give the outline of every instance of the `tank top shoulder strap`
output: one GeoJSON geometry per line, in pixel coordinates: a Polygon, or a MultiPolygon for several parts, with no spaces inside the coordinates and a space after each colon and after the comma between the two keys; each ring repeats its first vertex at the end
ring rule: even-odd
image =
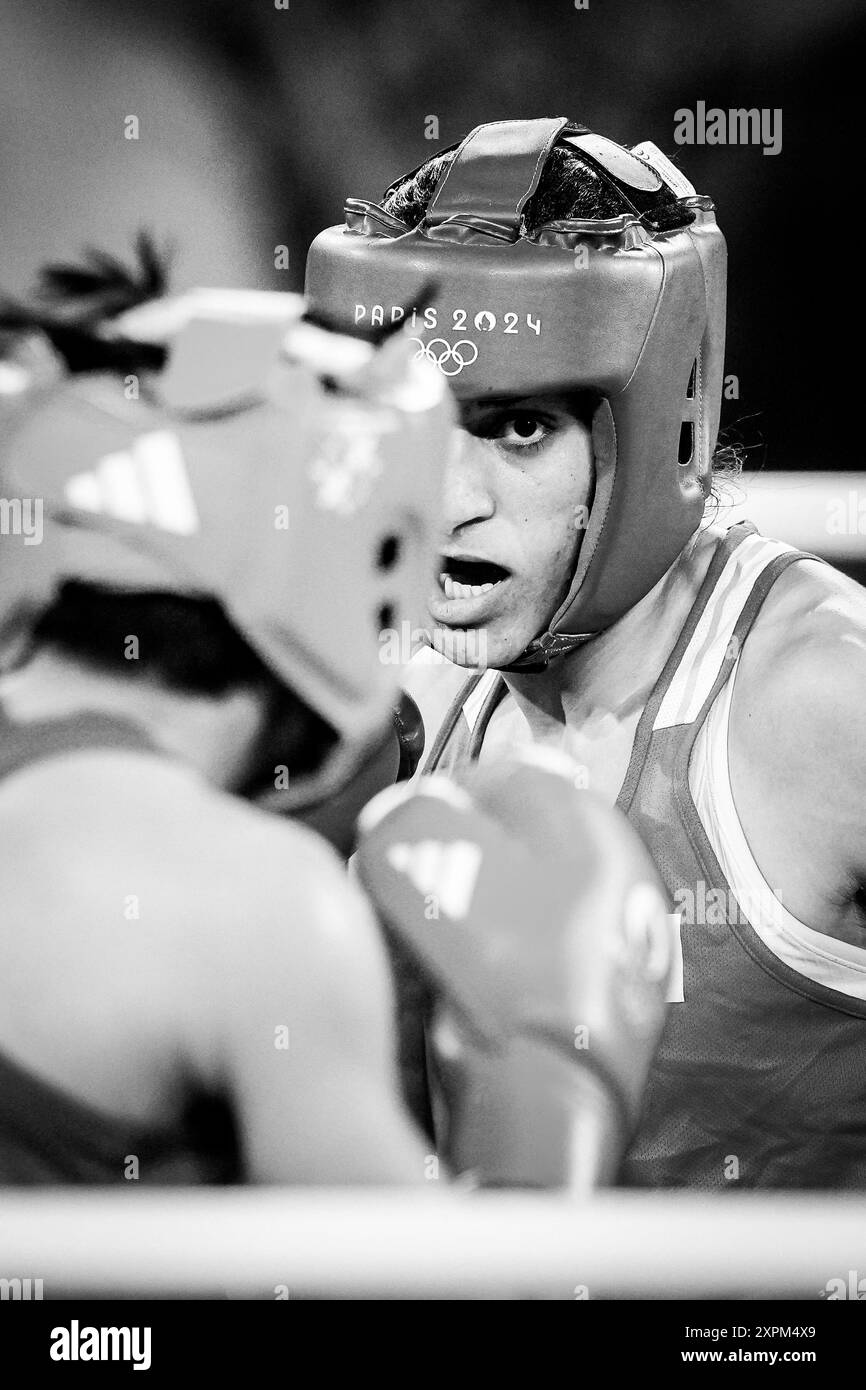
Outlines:
{"type": "Polygon", "coordinates": [[[141,727],[133,721],[98,711],[83,711],[58,719],[21,722],[11,721],[0,706],[0,780],[28,765],[67,753],[89,749],[107,749],[140,752],[157,752],[156,746],[141,727]]]}
{"type": "Polygon", "coordinates": [[[457,766],[478,758],[486,729],[495,710],[508,691],[500,672],[490,669],[485,671],[473,673],[460,687],[445,716],[423,768],[424,775],[435,771],[452,771],[457,766]]]}
{"type": "Polygon", "coordinates": [[[696,733],[730,671],[772,585],[787,566],[802,559],[819,560],[816,556],[761,536],[751,522],[742,522],[730,529],[717,548],[688,617],[646,705],[637,728],[630,764],[616,805],[628,813],[645,766],[654,735],[665,730],[683,729],[683,733],[696,733]]]}

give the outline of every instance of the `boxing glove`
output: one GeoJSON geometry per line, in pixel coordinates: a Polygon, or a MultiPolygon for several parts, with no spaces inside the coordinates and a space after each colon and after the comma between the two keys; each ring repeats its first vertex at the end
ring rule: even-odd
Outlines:
{"type": "Polygon", "coordinates": [[[362,814],[356,871],[383,923],[434,991],[436,1005],[429,1037],[437,1078],[436,1116],[440,1150],[453,1173],[471,1173],[482,1186],[566,1187],[577,1192],[612,1183],[640,1113],[646,1078],[664,1023],[666,989],[672,962],[672,935],[664,889],[648,853],[624,816],[576,785],[579,770],[567,760],[530,752],[490,767],[473,767],[457,783],[440,775],[423,779],[413,788],[393,788],[377,797],[362,814]]]}

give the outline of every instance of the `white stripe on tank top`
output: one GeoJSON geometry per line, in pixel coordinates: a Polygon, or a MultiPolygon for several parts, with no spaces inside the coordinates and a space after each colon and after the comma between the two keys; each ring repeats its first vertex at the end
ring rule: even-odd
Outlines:
{"type": "MultiPolygon", "coordinates": [[[[866,1002],[866,950],[814,930],[792,915],[772,890],[752,854],[734,803],[728,757],[730,710],[739,662],[738,655],[730,676],[711,708],[693,746],[689,767],[689,785],[697,813],[728,884],[748,921],[765,946],[782,962],[808,980],[866,1002]]],[[[793,547],[757,535],[744,538],[729,558],[666,693],[654,723],[655,730],[693,722],[708,697],[723,662],[737,622],[760,575],[773,560],[792,551],[793,547]]]]}

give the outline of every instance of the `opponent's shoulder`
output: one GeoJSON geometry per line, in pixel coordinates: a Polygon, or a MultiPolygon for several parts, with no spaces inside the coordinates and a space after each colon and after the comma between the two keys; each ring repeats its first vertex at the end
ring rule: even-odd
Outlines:
{"type": "Polygon", "coordinates": [[[172,982],[163,986],[168,1002],[182,1000],[185,1020],[180,1029],[186,1049],[206,1068],[220,1056],[219,1040],[265,1016],[279,1022],[285,1009],[301,1022],[308,1039],[322,1032],[322,998],[343,1017],[362,1018],[369,1007],[381,1008],[388,986],[386,955],[375,919],[360,889],[349,880],[344,864],[326,840],[297,821],[269,813],[210,784],[190,770],[153,759],[138,768],[119,758],[99,770],[100,793],[114,808],[114,824],[85,848],[78,881],[94,885],[92,905],[134,893],[146,931],[139,933],[148,958],[146,969],[172,982]],[[128,811],[119,812],[119,794],[107,794],[110,781],[132,778],[135,784],[128,811]]]}
{"type": "Polygon", "coordinates": [[[190,776],[169,802],[170,784],[139,788],[132,834],[145,845],[162,883],[181,897],[199,904],[190,919],[208,940],[221,932],[233,948],[241,941],[241,952],[249,952],[256,940],[273,950],[304,949],[323,931],[351,939],[352,919],[359,911],[341,859],[323,837],[295,819],[264,811],[254,803],[213,786],[198,776],[190,776]],[[155,828],[156,817],[162,814],[162,824],[155,828]]]}
{"type": "Polygon", "coordinates": [[[343,861],[323,836],[294,819],[269,812],[201,782],[195,798],[191,797],[186,808],[193,824],[172,851],[169,865],[162,861],[160,875],[176,885],[179,896],[197,901],[189,921],[193,942],[204,953],[219,952],[228,978],[272,972],[275,980],[301,976],[306,988],[315,988],[318,978],[329,973],[336,978],[354,971],[363,988],[363,974],[371,953],[378,959],[381,945],[372,914],[360,889],[350,879],[343,861]]]}
{"type": "Polygon", "coordinates": [[[322,839],[295,822],[265,812],[249,802],[224,791],[178,760],[150,753],[98,749],[77,752],[73,757],[41,761],[4,786],[4,821],[15,827],[23,849],[50,845],[59,886],[81,900],[83,894],[101,900],[120,883],[140,885],[158,911],[152,912],[153,931],[181,916],[189,933],[200,926],[212,936],[224,923],[238,919],[244,906],[264,916],[264,909],[308,892],[308,885],[342,874],[339,860],[322,839]]]}

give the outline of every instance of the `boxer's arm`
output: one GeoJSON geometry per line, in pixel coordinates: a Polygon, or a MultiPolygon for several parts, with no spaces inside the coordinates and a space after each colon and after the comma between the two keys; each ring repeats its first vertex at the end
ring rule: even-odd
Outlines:
{"type": "Polygon", "coordinates": [[[765,879],[794,916],[816,930],[862,943],[863,895],[866,875],[866,607],[861,590],[830,571],[821,589],[810,592],[811,612],[799,614],[783,640],[768,647],[758,660],[746,643],[734,693],[731,726],[730,764],[733,795],[748,843],[765,879]]]}
{"type": "Polygon", "coordinates": [[[843,902],[847,908],[859,904],[861,923],[854,936],[855,944],[863,946],[862,921],[866,916],[866,728],[866,620],[851,626],[840,642],[836,640],[806,649],[798,664],[800,669],[786,700],[797,705],[799,713],[791,728],[804,764],[803,784],[811,809],[818,809],[817,844],[821,847],[815,864],[819,881],[829,869],[828,891],[831,901],[843,902]]]}
{"type": "Polygon", "coordinates": [[[342,865],[323,842],[292,827],[286,829],[283,863],[262,867],[247,880],[255,884],[244,913],[243,949],[232,953],[225,1025],[225,1064],[238,1118],[246,1170],[252,1182],[406,1184],[424,1181],[428,1149],[403,1108],[396,1069],[392,990],[387,959],[377,925],[360,892],[347,881],[342,865]]]}

